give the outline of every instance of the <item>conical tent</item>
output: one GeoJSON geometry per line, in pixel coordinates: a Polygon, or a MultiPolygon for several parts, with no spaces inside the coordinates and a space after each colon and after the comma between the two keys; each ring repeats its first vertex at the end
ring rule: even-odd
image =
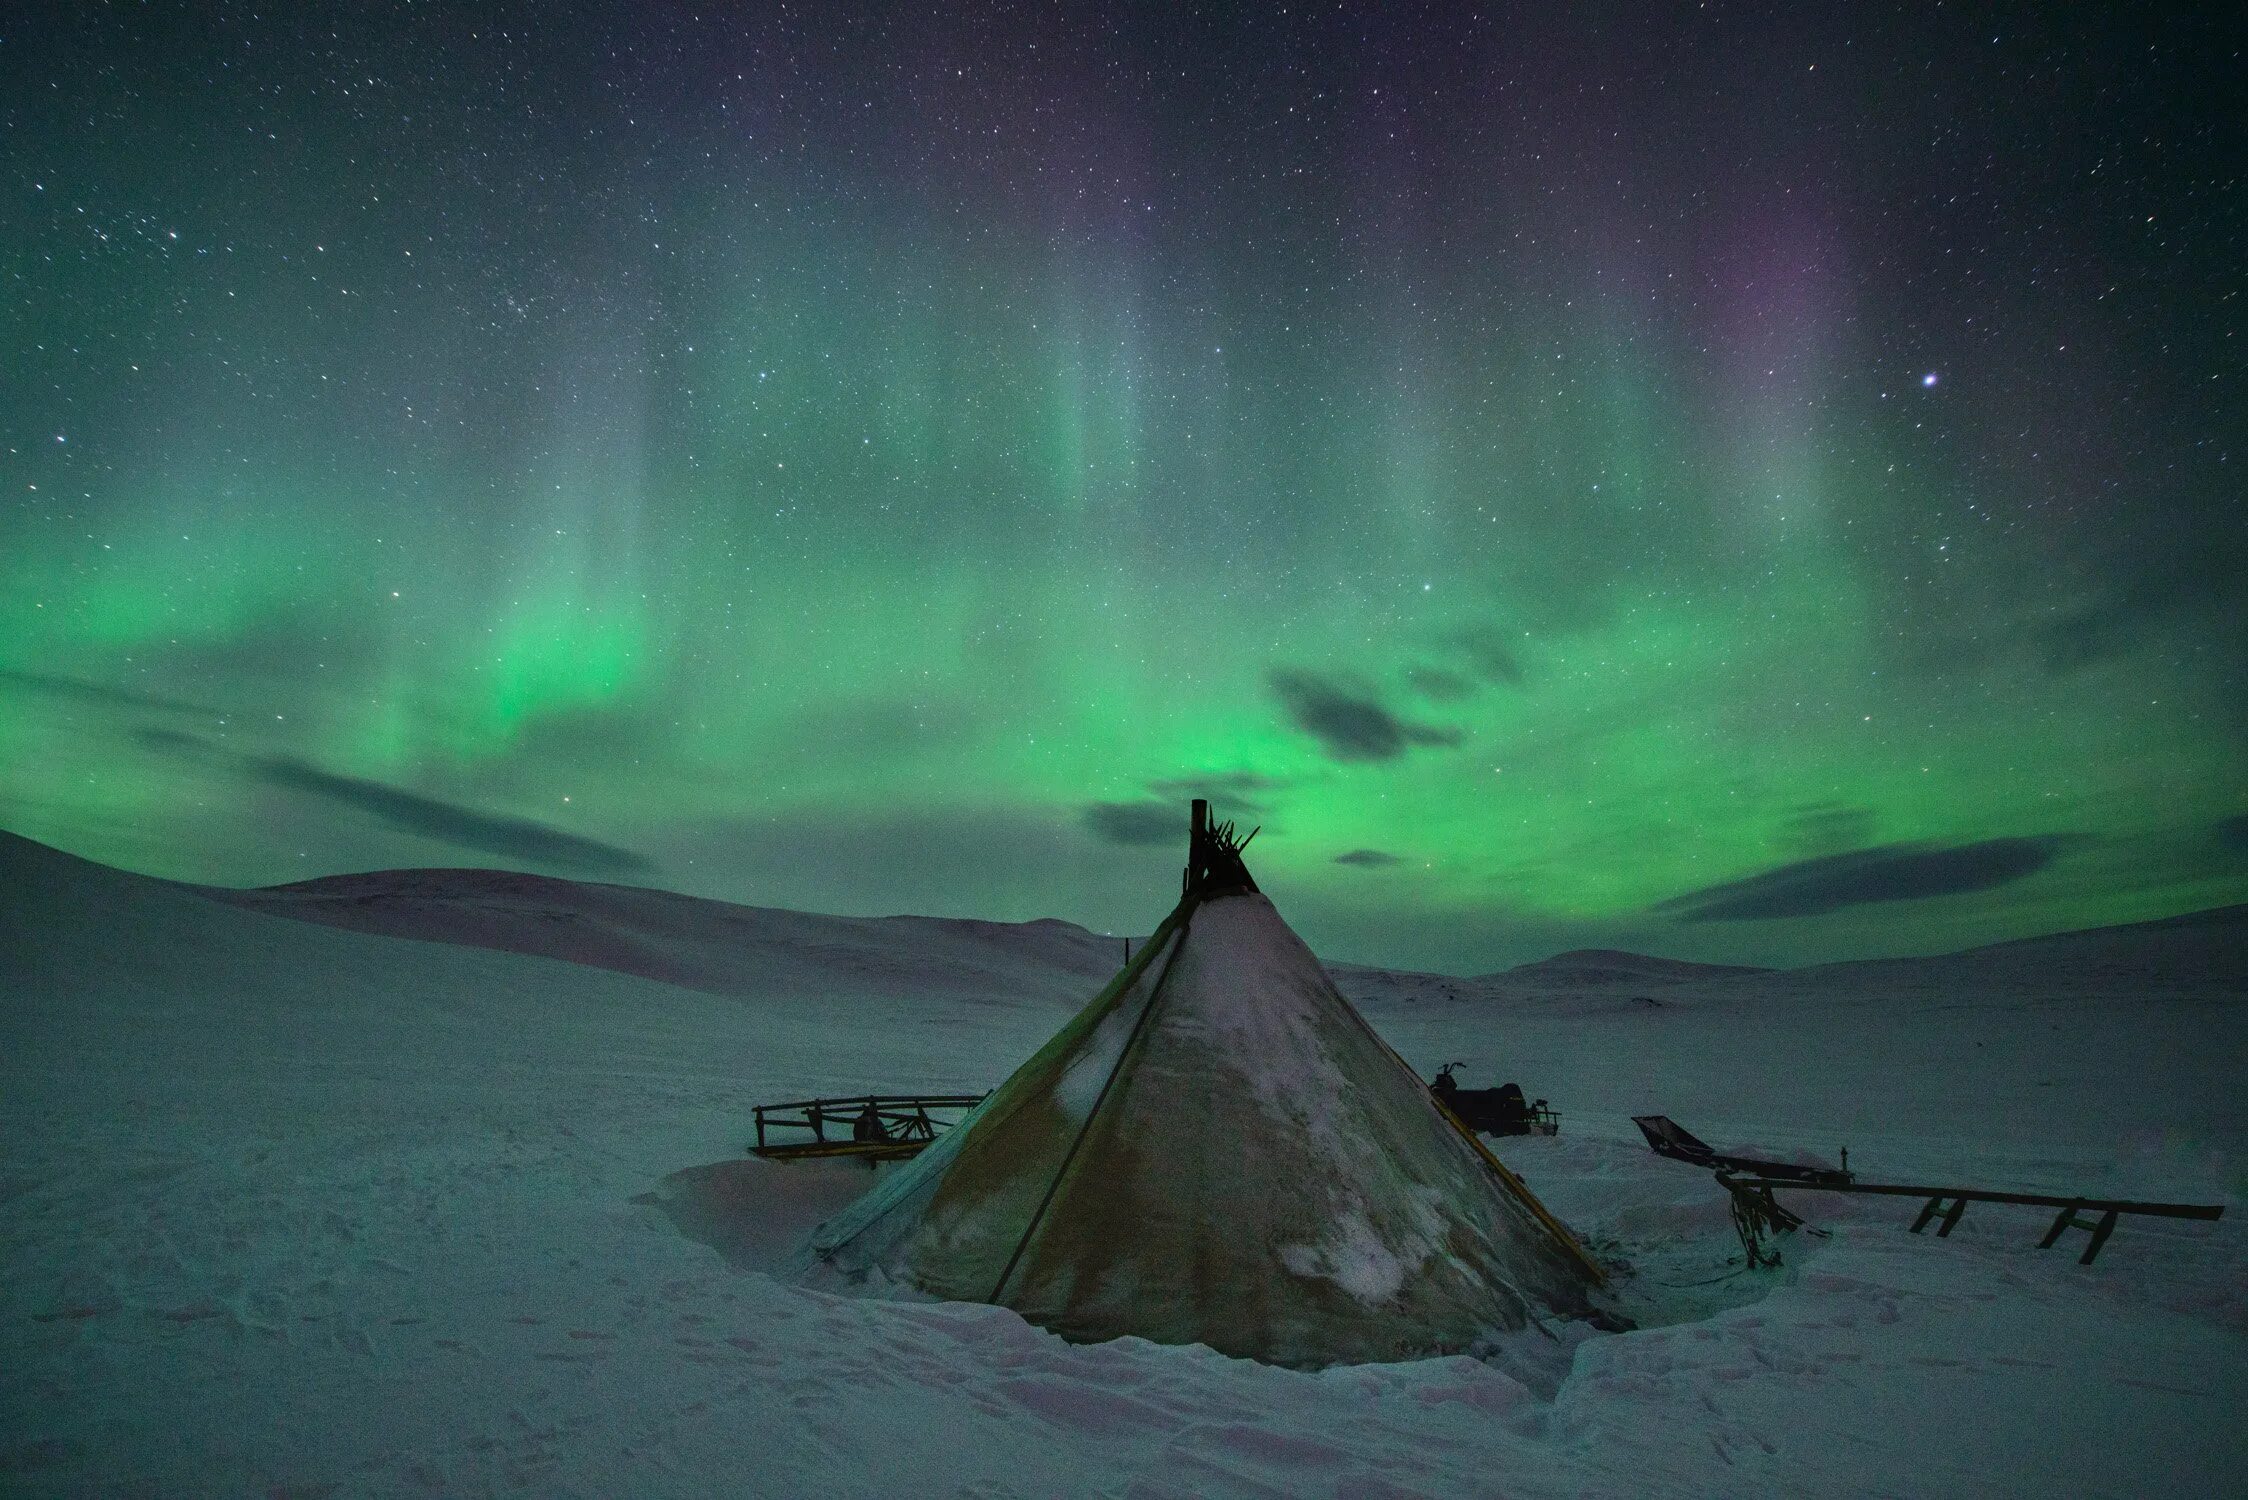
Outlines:
{"type": "Polygon", "coordinates": [[[848,1277],[902,1282],[942,1298],[999,1303],[1068,1338],[1092,1342],[1130,1334],[1303,1368],[1459,1351],[1498,1331],[1587,1312],[1600,1271],[1575,1241],[1430,1095],[1416,1074],[1373,1032],[1249,878],[1228,830],[1210,830],[1199,802],[1184,899],[1113,982],[960,1124],[814,1236],[817,1260],[848,1277]]]}

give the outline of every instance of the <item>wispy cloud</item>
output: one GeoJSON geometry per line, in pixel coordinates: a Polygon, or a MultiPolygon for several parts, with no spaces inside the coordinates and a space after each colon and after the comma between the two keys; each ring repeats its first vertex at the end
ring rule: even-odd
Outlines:
{"type": "Polygon", "coordinates": [[[83,702],[185,715],[212,720],[224,719],[223,712],[211,706],[134,689],[87,681],[62,675],[6,669],[0,669],[0,685],[83,702]]]}

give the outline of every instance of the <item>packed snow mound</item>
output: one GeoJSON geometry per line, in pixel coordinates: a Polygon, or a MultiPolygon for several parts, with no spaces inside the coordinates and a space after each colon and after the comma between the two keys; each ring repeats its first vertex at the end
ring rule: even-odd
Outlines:
{"type": "Polygon", "coordinates": [[[397,937],[492,948],[592,965],[717,994],[742,995],[770,992],[774,960],[800,973],[812,959],[835,994],[924,996],[937,989],[962,997],[1040,994],[1074,998],[1115,968],[1122,942],[1055,919],[1018,923],[922,917],[853,918],[759,908],[656,890],[491,870],[421,869],[338,876],[260,889],[196,888],[213,900],[271,915],[397,937]]]}

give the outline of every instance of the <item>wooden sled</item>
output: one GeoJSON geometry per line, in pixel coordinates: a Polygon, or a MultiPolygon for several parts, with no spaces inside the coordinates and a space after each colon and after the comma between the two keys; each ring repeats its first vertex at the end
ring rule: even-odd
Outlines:
{"type": "Polygon", "coordinates": [[[1716,1179],[1733,1196],[1736,1223],[1751,1265],[1779,1263],[1777,1253],[1762,1249],[1762,1235],[1804,1226],[1801,1217],[1777,1205],[1772,1190],[1781,1187],[1926,1199],[1910,1229],[1917,1234],[1936,1221],[1938,1238],[1949,1236],[1970,1201],[2042,1206],[2059,1210],[2038,1248],[2050,1248],[2071,1228],[2089,1231],[2089,1238],[2078,1264],[2091,1265],[2118,1224],[2119,1217],[2127,1215],[2213,1221],[2223,1217],[2224,1206],[2117,1200],[1968,1188],[1847,1182],[1823,1183],[1776,1179],[1766,1173],[1737,1174],[1721,1169],[1716,1179]]]}
{"type": "Polygon", "coordinates": [[[1847,1150],[1843,1154],[1842,1168],[1806,1166],[1719,1153],[1664,1115],[1632,1117],[1653,1151],[1660,1155],[1708,1169],[1741,1174],[1779,1182],[1807,1185],[1838,1185],[1851,1183],[1855,1177],[1847,1170],[1847,1150]]]}
{"type": "Polygon", "coordinates": [[[747,1149],[763,1159],[784,1161],[841,1157],[876,1162],[911,1158],[925,1148],[983,1100],[983,1095],[906,1096],[859,1095],[769,1104],[755,1108],[756,1143],[747,1149]]]}

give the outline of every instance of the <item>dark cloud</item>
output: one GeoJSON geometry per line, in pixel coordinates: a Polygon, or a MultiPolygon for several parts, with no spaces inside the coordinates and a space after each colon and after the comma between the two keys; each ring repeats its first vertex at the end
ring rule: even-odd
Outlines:
{"type": "Polygon", "coordinates": [[[1105,802],[1086,805],[1081,814],[1083,824],[1105,841],[1126,846],[1184,845],[1189,818],[1182,808],[1171,802],[1142,801],[1138,802],[1105,802]]]}
{"type": "Polygon", "coordinates": [[[1788,817],[1780,831],[1780,837],[1790,851],[1806,857],[1833,854],[1865,847],[1874,834],[1877,818],[1871,809],[1841,804],[1816,804],[1799,808],[1788,817]]]}
{"type": "Polygon", "coordinates": [[[2219,820],[2215,825],[2215,831],[2218,842],[2225,847],[2234,851],[2248,853],[2248,814],[2239,814],[2219,820]]]}
{"type": "Polygon", "coordinates": [[[317,796],[370,814],[404,831],[509,858],[560,865],[594,873],[645,874],[654,866],[631,850],[560,830],[530,819],[484,813],[377,781],[328,773],[291,756],[246,758],[245,767],[268,783],[317,796]]]}
{"type": "Polygon", "coordinates": [[[1271,685],[1294,724],[1317,739],[1332,759],[1344,762],[1386,761],[1397,758],[1414,746],[1452,746],[1463,738],[1457,729],[1414,724],[1399,718],[1376,701],[1309,673],[1279,669],[1270,674],[1271,685]]]}
{"type": "Polygon", "coordinates": [[[131,737],[145,748],[162,753],[173,754],[211,753],[216,749],[207,741],[197,736],[179,731],[156,727],[148,727],[133,732],[131,737]]]}
{"type": "Polygon", "coordinates": [[[1471,627],[1456,632],[1452,639],[1475,674],[1487,684],[1520,687],[1526,679],[1523,666],[1511,641],[1497,629],[1471,627]]]}
{"type": "Polygon", "coordinates": [[[1656,904],[1655,911],[1673,913],[1686,922],[1756,920],[1824,914],[1852,906],[1986,890],[2017,881],[2048,866],[2062,841],[2055,837],[2018,837],[1949,846],[1920,843],[1903,843],[1804,860],[1740,880],[1715,885],[1656,904]]]}
{"type": "Polygon", "coordinates": [[[2135,648],[2153,629],[2194,614],[2235,620],[2248,587],[2228,548],[2203,546],[2181,547],[2167,536],[2160,544],[2121,564],[2120,571],[2085,603],[2038,629],[2037,641],[2047,671],[2063,676],[2135,648]]]}
{"type": "Polygon", "coordinates": [[[365,813],[398,830],[523,862],[550,864],[590,874],[639,875],[653,873],[655,866],[634,851],[555,828],[531,819],[487,813],[378,781],[333,774],[292,756],[244,754],[194,735],[150,727],[134,735],[146,749],[218,765],[269,785],[311,795],[365,813]]]}
{"type": "Polygon", "coordinates": [[[2140,612],[2121,600],[2111,599],[2074,611],[2038,630],[2038,645],[2046,671],[2056,675],[2065,675],[2093,664],[2124,649],[2134,635],[2140,612]]]}
{"type": "Polygon", "coordinates": [[[1362,848],[1352,850],[1335,856],[1333,863],[1349,866],[1366,867],[1386,867],[1401,863],[1400,856],[1376,849],[1362,848]]]}
{"type": "Polygon", "coordinates": [[[1510,634],[1490,626],[1470,626],[1449,630],[1434,639],[1435,652],[1445,663],[1440,665],[1424,661],[1406,668],[1404,676],[1409,688],[1432,703],[1451,703],[1466,699],[1485,687],[1521,688],[1527,676],[1510,634]]]}
{"type": "Polygon", "coordinates": [[[342,680],[374,668],[383,657],[379,635],[351,627],[329,604],[302,601],[282,607],[258,621],[214,637],[199,636],[148,642],[135,654],[168,682],[225,684],[232,694],[260,697],[293,692],[305,682],[329,676],[342,680]]]}
{"type": "Polygon", "coordinates": [[[1473,690],[1473,684],[1459,674],[1432,667],[1415,667],[1406,672],[1407,682],[1425,698],[1437,702],[1453,702],[1466,698],[1473,690]]]}
{"type": "Polygon", "coordinates": [[[51,696],[104,705],[190,715],[215,720],[224,716],[220,710],[209,706],[171,697],[53,674],[0,669],[0,685],[42,693],[51,696]]]}

